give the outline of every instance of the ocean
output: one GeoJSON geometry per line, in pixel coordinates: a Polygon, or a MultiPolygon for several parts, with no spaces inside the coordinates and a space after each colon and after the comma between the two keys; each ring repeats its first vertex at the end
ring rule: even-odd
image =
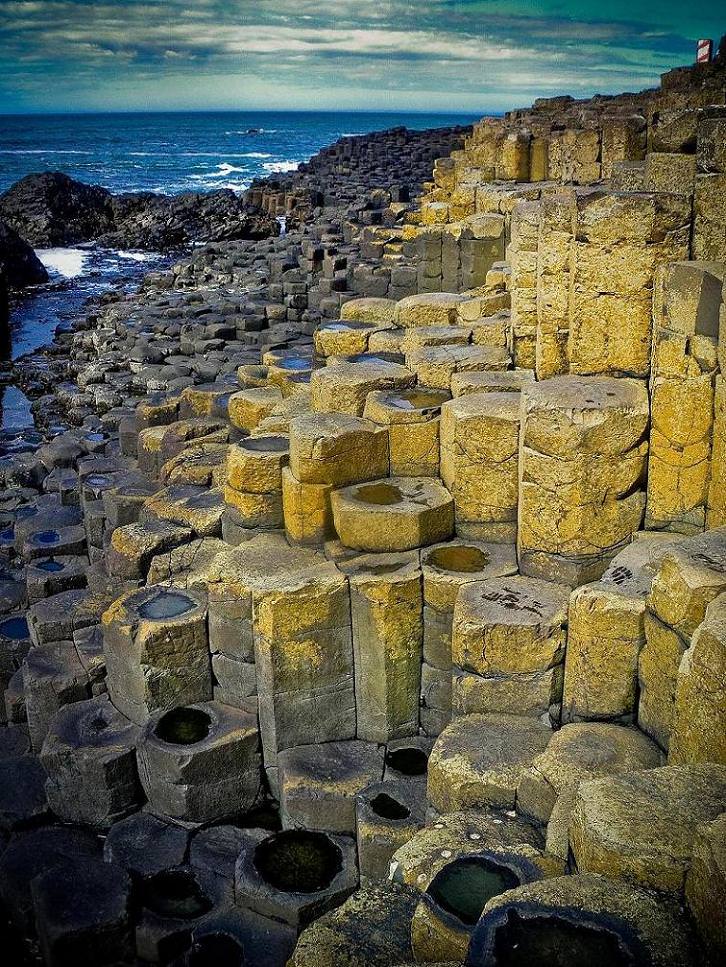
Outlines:
{"type": "Polygon", "coordinates": [[[254,178],[291,170],[324,147],[344,135],[356,135],[401,125],[416,129],[471,123],[476,116],[448,114],[254,112],[179,113],[0,116],[0,192],[30,172],[58,170],[87,183],[99,184],[115,192],[146,190],[169,193],[227,188],[244,191],[254,178]]]}
{"type": "MultiPolygon", "coordinates": [[[[100,184],[114,192],[146,190],[173,194],[184,191],[210,191],[221,187],[244,192],[253,179],[291,170],[343,135],[357,135],[401,125],[417,129],[472,123],[478,115],[368,112],[326,113],[248,111],[129,114],[35,115],[0,115],[0,193],[29,173],[58,170],[86,183],[100,184]]],[[[25,293],[17,302],[11,314],[12,359],[31,353],[51,341],[55,329],[82,315],[85,303],[111,285],[134,286],[148,270],[163,268],[172,257],[78,246],[72,249],[49,249],[36,252],[49,271],[50,283],[25,293]]],[[[13,384],[0,390],[0,428],[15,433],[32,424],[29,401],[13,384]]]]}

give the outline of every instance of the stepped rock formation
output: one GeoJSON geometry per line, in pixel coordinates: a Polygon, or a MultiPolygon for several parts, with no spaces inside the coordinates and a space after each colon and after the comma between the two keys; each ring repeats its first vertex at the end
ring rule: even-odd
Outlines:
{"type": "Polygon", "coordinates": [[[561,963],[679,967],[722,963],[726,952],[726,216],[726,75],[720,63],[668,73],[654,91],[580,101],[557,97],[462,130],[343,139],[289,176],[253,186],[245,203],[256,212],[286,218],[286,234],[255,241],[214,241],[128,297],[109,295],[43,358],[34,404],[48,441],[2,457],[0,657],[7,723],[0,731],[0,897],[15,932],[36,936],[46,963],[123,964],[470,965],[561,963]],[[432,182],[416,184],[436,153],[432,182]]]}

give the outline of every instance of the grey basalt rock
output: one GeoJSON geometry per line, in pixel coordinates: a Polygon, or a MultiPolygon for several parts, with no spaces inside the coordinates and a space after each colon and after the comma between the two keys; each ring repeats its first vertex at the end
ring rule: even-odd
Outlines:
{"type": "Polygon", "coordinates": [[[53,811],[64,821],[106,828],[138,807],[144,799],[136,769],[136,751],[140,730],[112,705],[106,694],[85,701],[77,702],[60,709],[52,720],[40,754],[40,760],[47,774],[46,792],[53,811]]]}
{"type": "Polygon", "coordinates": [[[16,833],[11,838],[6,849],[0,856],[0,897],[11,922],[20,929],[28,929],[33,923],[34,916],[31,894],[31,883],[35,877],[58,866],[69,867],[73,861],[100,856],[100,843],[92,833],[73,826],[44,826],[29,831],[16,833]]]}
{"type": "Polygon", "coordinates": [[[83,861],[73,860],[66,866],[57,866],[43,872],[31,881],[31,891],[40,946],[47,967],[114,967],[133,962],[134,949],[131,916],[131,879],[122,867],[94,858],[83,861]]]}
{"type": "Polygon", "coordinates": [[[42,284],[48,281],[48,273],[29,244],[25,241],[4,221],[0,219],[0,272],[4,277],[9,288],[16,289],[42,284]]]}
{"type": "Polygon", "coordinates": [[[256,716],[242,710],[210,702],[181,707],[153,715],[144,728],[137,754],[140,778],[152,810],[159,814],[192,823],[213,822],[249,809],[261,793],[261,769],[260,742],[256,716]]]}
{"type": "Polygon", "coordinates": [[[189,831],[170,821],[164,820],[147,812],[138,812],[113,824],[105,840],[103,851],[105,860],[121,865],[136,877],[144,877],[184,864],[190,836],[189,831]]]}

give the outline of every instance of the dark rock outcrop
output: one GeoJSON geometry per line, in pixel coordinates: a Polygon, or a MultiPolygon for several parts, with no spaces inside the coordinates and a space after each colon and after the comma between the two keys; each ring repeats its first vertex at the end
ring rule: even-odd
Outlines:
{"type": "Polygon", "coordinates": [[[0,220],[0,274],[3,275],[8,288],[20,289],[28,286],[42,284],[48,280],[48,275],[45,268],[35,254],[32,247],[4,222],[0,220]]]}
{"type": "Polygon", "coordinates": [[[47,172],[40,174],[31,174],[23,178],[0,196],[0,215],[26,242],[35,247],[66,246],[93,239],[112,227],[111,193],[102,188],[81,183],[60,172],[47,172]]]}
{"type": "Polygon", "coordinates": [[[180,248],[193,242],[217,240],[258,239],[277,234],[278,226],[273,218],[247,211],[243,200],[229,189],[205,193],[191,192],[173,196],[146,192],[112,195],[107,189],[81,183],[59,172],[27,175],[0,196],[0,216],[28,243],[37,247],[66,246],[94,240],[109,246],[161,250],[180,248]]]}
{"type": "Polygon", "coordinates": [[[181,247],[191,242],[249,239],[257,240],[277,234],[278,228],[274,220],[246,212],[241,199],[231,190],[222,189],[212,192],[188,192],[171,196],[146,192],[121,194],[112,198],[114,229],[98,238],[99,242],[112,246],[124,245],[130,247],[159,250],[181,247]]]}

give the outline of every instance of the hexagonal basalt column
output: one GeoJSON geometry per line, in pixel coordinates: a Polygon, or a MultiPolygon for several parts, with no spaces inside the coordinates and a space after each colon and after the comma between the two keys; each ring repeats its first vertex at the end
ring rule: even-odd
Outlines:
{"type": "Polygon", "coordinates": [[[370,785],[357,794],[355,822],[359,864],[361,876],[383,881],[389,877],[391,858],[397,849],[409,840],[424,824],[424,803],[418,789],[406,782],[393,780],[370,785]]]}
{"type": "Polygon", "coordinates": [[[455,540],[428,548],[421,555],[424,606],[423,613],[423,671],[428,685],[440,678],[441,688],[422,689],[421,710],[421,724],[427,735],[438,735],[451,718],[452,633],[454,605],[460,587],[471,582],[516,573],[517,567],[514,545],[490,544],[475,541],[455,540]],[[445,695],[446,701],[434,702],[445,695]]]}
{"type": "Polygon", "coordinates": [[[249,809],[257,799],[261,784],[259,734],[255,715],[215,703],[205,703],[180,707],[153,715],[145,727],[138,748],[139,775],[152,808],[156,813],[191,822],[212,822],[249,809]]]}
{"type": "MultiPolygon", "coordinates": [[[[638,672],[640,690],[638,706],[638,725],[667,750],[669,745],[674,713],[676,689],[680,667],[698,627],[704,620],[709,604],[726,590],[726,528],[719,528],[680,541],[667,549],[658,566],[648,597],[644,624],[646,643],[640,653],[638,672]]],[[[706,713],[707,700],[705,694],[699,694],[697,707],[693,709],[694,723],[706,713]]],[[[684,674],[696,653],[692,652],[684,669],[684,674]]],[[[716,723],[710,722],[708,728],[710,733],[716,723]]]]}
{"type": "Polygon", "coordinates": [[[385,742],[393,738],[416,734],[418,730],[420,678],[422,654],[422,591],[418,555],[405,553],[397,555],[362,555],[339,565],[341,570],[348,575],[350,584],[358,738],[374,742],[385,742]]]}
{"type": "Polygon", "coordinates": [[[669,763],[699,762],[717,762],[726,765],[726,594],[722,594],[709,605],[703,622],[695,632],[690,646],[680,663],[676,685],[673,724],[668,757],[669,763]]]}
{"type": "Polygon", "coordinates": [[[568,828],[577,790],[581,782],[600,777],[657,767],[662,764],[662,756],[657,746],[638,730],[608,723],[593,722],[566,725],[554,733],[546,749],[523,774],[517,789],[517,807],[520,812],[541,823],[548,823],[547,836],[547,850],[566,861],[568,853],[568,828]]]}
{"type": "Polygon", "coordinates": [[[282,399],[281,390],[277,387],[264,386],[244,390],[234,394],[229,398],[228,407],[229,419],[233,426],[251,433],[263,419],[268,416],[282,399]]]}
{"type": "Polygon", "coordinates": [[[523,389],[518,538],[520,570],[528,575],[566,582],[572,586],[599,578],[616,552],[631,540],[642,519],[645,497],[642,489],[648,445],[643,438],[648,424],[648,397],[644,386],[632,380],[599,377],[581,378],[568,376],[552,378],[523,389]]]}
{"type": "Polygon", "coordinates": [[[51,809],[65,822],[107,827],[138,807],[143,798],[136,767],[136,749],[140,730],[113,706],[105,694],[86,701],[76,702],[59,710],[52,720],[40,754],[40,759],[47,774],[46,792],[51,809]]]}
{"type": "Polygon", "coordinates": [[[72,641],[61,641],[31,648],[22,666],[22,684],[25,697],[25,707],[30,738],[34,751],[39,752],[47,734],[52,720],[57,711],[64,706],[87,699],[90,694],[89,676],[82,665],[72,641]]]}
{"type": "Polygon", "coordinates": [[[557,951],[558,963],[587,964],[593,967],[629,967],[634,964],[657,964],[663,967],[695,967],[696,959],[692,934],[677,907],[648,892],[620,881],[584,874],[551,878],[521,886],[491,899],[474,929],[465,964],[469,967],[517,967],[552,961],[552,951],[557,951]]]}
{"type": "Polygon", "coordinates": [[[261,577],[253,591],[254,639],[261,734],[266,768],[274,785],[277,752],[293,746],[352,738],[355,733],[355,705],[349,593],[347,579],[333,564],[321,564],[304,570],[261,577]]]}
{"type": "Polygon", "coordinates": [[[355,831],[355,797],[364,788],[383,777],[383,750],[377,744],[356,740],[344,742],[332,742],[302,746],[283,751],[278,755],[281,817],[285,828],[297,827],[353,835],[355,831]]]}
{"type": "Polygon", "coordinates": [[[312,551],[290,547],[281,535],[261,534],[238,546],[216,556],[207,576],[209,641],[215,683],[215,697],[226,704],[242,708],[257,691],[253,630],[253,590],[277,576],[296,571],[307,571],[322,563],[324,557],[312,551]]]}
{"type": "Polygon", "coordinates": [[[506,371],[512,363],[506,348],[493,346],[443,345],[425,347],[409,350],[406,355],[406,366],[416,374],[420,382],[424,385],[443,390],[450,391],[454,374],[475,371],[506,371]]]}
{"type": "Polygon", "coordinates": [[[645,887],[679,894],[683,889],[691,860],[697,824],[710,821],[726,810],[726,765],[698,764],[689,766],[669,766],[584,782],[579,787],[570,824],[570,847],[579,871],[627,878],[645,887]]]}
{"type": "Polygon", "coordinates": [[[341,306],[341,320],[353,320],[378,323],[393,323],[397,303],[393,299],[370,297],[350,299],[341,306]]]}
{"type": "Polygon", "coordinates": [[[326,914],[302,932],[288,967],[340,967],[343,963],[353,967],[361,967],[365,964],[403,965],[411,962],[410,923],[417,895],[411,888],[389,883],[367,883],[340,906],[326,914]]]}
{"type": "Polygon", "coordinates": [[[457,320],[457,310],[464,297],[452,292],[433,292],[409,296],[399,301],[397,305],[394,318],[397,325],[406,328],[420,326],[443,325],[454,325],[457,320]]]}
{"type": "Polygon", "coordinates": [[[136,920],[136,953],[139,958],[152,963],[168,963],[182,950],[188,948],[192,929],[215,911],[215,899],[213,891],[213,879],[207,872],[182,865],[157,871],[141,879],[136,888],[137,915],[136,920]]]}
{"type": "Polygon", "coordinates": [[[319,412],[337,412],[362,417],[368,393],[378,390],[404,391],[414,385],[416,378],[407,368],[399,364],[380,360],[370,357],[370,361],[346,362],[328,366],[313,373],[311,379],[312,407],[319,412]]]}
{"type": "Polygon", "coordinates": [[[221,518],[224,508],[221,489],[190,485],[174,485],[167,488],[161,489],[147,499],[139,517],[140,523],[163,521],[189,528],[195,536],[221,536],[221,518]]]}
{"type": "Polygon", "coordinates": [[[390,876],[394,881],[409,884],[423,892],[451,862],[460,858],[480,855],[491,858],[501,856],[504,861],[516,858],[525,866],[536,867],[542,876],[559,875],[564,865],[545,853],[542,835],[536,827],[510,811],[502,812],[487,807],[441,815],[418,831],[393,855],[390,868],[390,876]]]}
{"type": "Polygon", "coordinates": [[[301,928],[341,902],[355,890],[358,884],[354,841],[347,837],[306,830],[287,830],[261,839],[251,838],[249,848],[242,848],[235,872],[235,892],[238,905],[266,916],[301,928]]]}
{"type": "Polygon", "coordinates": [[[411,478],[395,477],[354,486],[333,492],[331,499],[335,526],[342,542],[347,546],[364,551],[386,553],[417,548],[444,540],[450,536],[453,530],[454,503],[449,491],[429,478],[411,478]]]}
{"type": "Polygon", "coordinates": [[[281,527],[283,522],[282,503],[282,472],[289,459],[289,442],[287,436],[277,435],[251,436],[228,448],[224,499],[232,520],[247,530],[259,528],[270,529],[281,527]]]}
{"type": "Polygon", "coordinates": [[[102,618],[104,647],[109,692],[114,705],[136,724],[143,725],[152,712],[185,703],[208,700],[213,696],[207,628],[206,602],[198,592],[189,590],[181,591],[151,587],[124,595],[107,610],[102,618]]]}
{"type": "Polygon", "coordinates": [[[701,939],[714,964],[720,962],[726,957],[726,916],[722,901],[726,887],[726,813],[698,828],[692,854],[692,863],[687,876],[685,893],[688,907],[696,923],[701,939]]]}
{"type": "Polygon", "coordinates": [[[537,720],[521,716],[492,714],[488,715],[469,715],[454,720],[441,734],[436,741],[429,760],[428,783],[428,798],[433,807],[442,813],[480,806],[513,809],[516,799],[516,789],[524,771],[546,747],[552,733],[550,729],[537,720]]]}
{"type": "Polygon", "coordinates": [[[386,431],[367,420],[339,413],[313,414],[293,419],[290,428],[290,470],[297,480],[306,484],[344,486],[357,482],[371,480],[387,475],[389,466],[388,451],[388,436],[386,431]]]}
{"type": "Polygon", "coordinates": [[[504,712],[539,717],[548,713],[553,721],[559,721],[566,637],[565,632],[569,592],[565,586],[518,576],[468,584],[462,588],[456,602],[453,621],[452,656],[456,669],[452,683],[452,707],[455,715],[473,712],[504,712]]]}
{"type": "Polygon", "coordinates": [[[563,721],[598,720],[633,721],[637,713],[638,695],[638,658],[645,642],[644,618],[647,595],[660,559],[673,543],[670,535],[653,532],[639,532],[639,539],[626,547],[613,559],[601,580],[575,589],[570,598],[563,703],[563,721]]]}
{"type": "Polygon", "coordinates": [[[52,967],[91,961],[99,967],[107,967],[132,961],[134,952],[131,906],[132,884],[127,872],[117,865],[94,858],[75,858],[67,865],[46,869],[31,881],[31,889],[39,940],[44,963],[52,967]]]}
{"type": "Polygon", "coordinates": [[[441,478],[455,499],[457,533],[461,536],[507,543],[515,541],[517,525],[520,412],[520,398],[518,393],[480,393],[458,398],[442,405],[441,422],[441,478]]]}
{"type": "Polygon", "coordinates": [[[365,353],[368,348],[368,341],[371,334],[384,329],[391,328],[392,324],[380,323],[373,321],[351,320],[325,321],[314,332],[314,344],[317,355],[321,357],[354,355],[365,353]]]}
{"type": "Polygon", "coordinates": [[[363,416],[388,430],[391,474],[397,476],[439,476],[439,420],[441,404],[450,398],[447,391],[418,388],[399,393],[378,391],[368,395],[363,416]]]}
{"type": "Polygon", "coordinates": [[[192,537],[192,529],[156,519],[144,522],[139,521],[116,528],[113,532],[107,554],[107,567],[109,574],[113,577],[131,581],[138,581],[146,576],[152,558],[188,542],[192,537]]]}

